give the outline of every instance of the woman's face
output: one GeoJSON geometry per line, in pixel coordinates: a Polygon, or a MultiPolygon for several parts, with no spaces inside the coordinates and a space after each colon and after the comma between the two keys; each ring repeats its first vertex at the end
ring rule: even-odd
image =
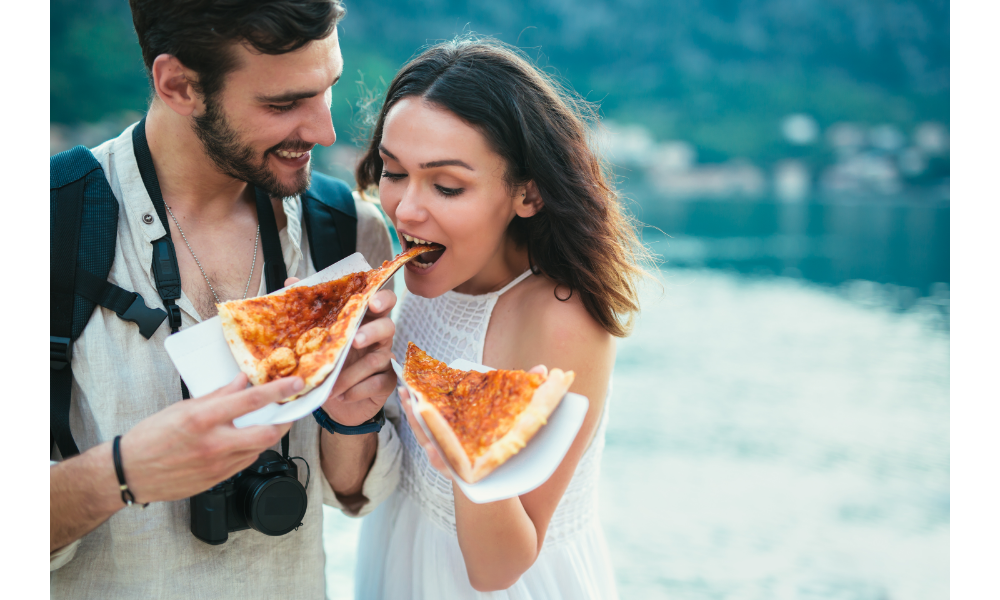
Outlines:
{"type": "Polygon", "coordinates": [[[530,216],[535,210],[518,201],[524,190],[510,191],[504,181],[505,161],[489,147],[483,135],[450,112],[414,96],[398,101],[386,115],[379,151],[384,166],[379,185],[381,204],[396,228],[403,250],[425,241],[444,245],[446,250],[426,253],[406,264],[405,278],[408,289],[419,296],[435,297],[451,289],[466,293],[483,293],[509,280],[506,266],[507,226],[516,215],[530,216]]]}

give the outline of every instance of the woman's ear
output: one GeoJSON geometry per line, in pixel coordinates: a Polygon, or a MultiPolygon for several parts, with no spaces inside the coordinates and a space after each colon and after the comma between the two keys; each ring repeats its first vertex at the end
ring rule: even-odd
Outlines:
{"type": "Polygon", "coordinates": [[[160,54],[154,61],[152,69],[152,76],[154,88],[157,95],[164,103],[177,113],[183,116],[191,116],[195,111],[204,112],[204,108],[200,95],[196,93],[191,81],[197,81],[197,74],[183,65],[177,57],[167,54],[160,54]]]}
{"type": "Polygon", "coordinates": [[[520,189],[515,200],[515,211],[517,215],[523,218],[528,218],[535,215],[543,208],[544,204],[543,200],[534,181],[530,181],[520,189]]]}

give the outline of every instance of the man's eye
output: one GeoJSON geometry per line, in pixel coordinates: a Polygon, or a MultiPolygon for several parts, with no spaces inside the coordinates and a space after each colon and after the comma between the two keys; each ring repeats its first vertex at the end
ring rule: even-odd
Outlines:
{"type": "Polygon", "coordinates": [[[391,181],[396,181],[402,179],[407,175],[404,173],[392,173],[388,171],[383,169],[380,177],[388,179],[391,181]]]}
{"type": "Polygon", "coordinates": [[[464,188],[449,188],[439,185],[435,184],[435,188],[443,195],[448,197],[455,196],[459,195],[464,192],[464,188]]]}
{"type": "Polygon", "coordinates": [[[291,110],[296,106],[296,102],[294,102],[284,105],[269,105],[271,109],[277,112],[287,112],[291,110]]]}

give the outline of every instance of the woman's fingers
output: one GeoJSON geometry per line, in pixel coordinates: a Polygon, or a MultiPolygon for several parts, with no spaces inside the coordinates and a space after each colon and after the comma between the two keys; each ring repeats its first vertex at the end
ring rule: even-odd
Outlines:
{"type": "Polygon", "coordinates": [[[300,281],[300,279],[295,277],[289,277],[285,280],[284,284],[284,288],[290,286],[299,281],[300,281]]]}
{"type": "Polygon", "coordinates": [[[545,365],[538,365],[531,368],[527,373],[534,373],[539,374],[543,376],[547,376],[548,370],[545,365]]]}
{"type": "Polygon", "coordinates": [[[406,417],[415,436],[418,442],[425,451],[431,466],[450,479],[452,478],[451,474],[441,456],[425,434],[422,428],[416,420],[413,414],[412,409],[409,392],[405,387],[399,387],[398,391],[400,398],[400,403],[403,407],[406,417]]]}

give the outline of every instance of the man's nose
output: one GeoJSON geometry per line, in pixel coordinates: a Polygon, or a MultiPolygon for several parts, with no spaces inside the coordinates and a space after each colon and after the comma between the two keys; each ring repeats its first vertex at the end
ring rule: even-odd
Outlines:
{"type": "Polygon", "coordinates": [[[325,146],[330,146],[336,142],[336,133],[332,121],[331,111],[327,104],[321,100],[312,104],[311,109],[304,115],[304,119],[299,129],[301,138],[306,142],[325,146]]]}

